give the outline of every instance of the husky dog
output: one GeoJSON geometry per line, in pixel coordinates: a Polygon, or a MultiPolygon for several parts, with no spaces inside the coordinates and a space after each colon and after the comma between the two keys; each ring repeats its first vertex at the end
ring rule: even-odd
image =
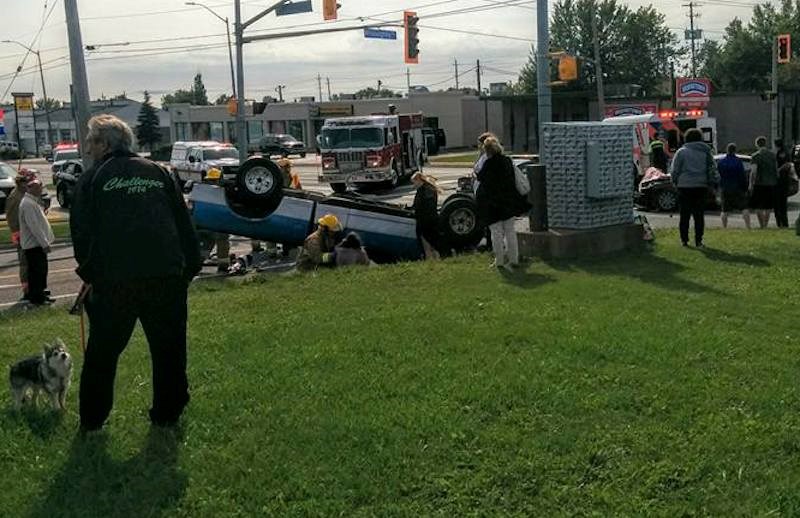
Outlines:
{"type": "Polygon", "coordinates": [[[51,344],[45,345],[42,355],[24,359],[11,366],[10,373],[10,385],[15,408],[20,409],[23,403],[29,400],[28,395],[29,389],[32,393],[32,400],[35,407],[39,391],[43,392],[49,397],[54,410],[65,410],[65,398],[71,382],[72,368],[72,359],[61,339],[57,339],[51,344]]]}

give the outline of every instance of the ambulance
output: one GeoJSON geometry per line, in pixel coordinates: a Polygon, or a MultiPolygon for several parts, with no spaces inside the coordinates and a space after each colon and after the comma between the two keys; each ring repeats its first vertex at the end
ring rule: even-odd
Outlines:
{"type": "Polygon", "coordinates": [[[716,119],[709,116],[707,110],[663,110],[657,113],[612,117],[603,120],[603,124],[624,125],[630,125],[632,129],[632,139],[634,159],[639,176],[642,176],[649,166],[649,155],[650,143],[657,139],[664,142],[667,153],[670,157],[683,145],[685,132],[689,129],[696,128],[701,131],[703,141],[711,147],[715,155],[718,148],[716,119]]]}

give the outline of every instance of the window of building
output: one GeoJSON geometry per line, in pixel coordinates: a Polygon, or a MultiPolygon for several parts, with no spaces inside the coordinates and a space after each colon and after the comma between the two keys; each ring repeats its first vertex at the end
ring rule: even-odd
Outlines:
{"type": "Polygon", "coordinates": [[[192,134],[192,138],[199,141],[210,140],[210,124],[207,122],[191,122],[192,134]]]}
{"type": "Polygon", "coordinates": [[[274,134],[282,134],[286,133],[286,125],[285,121],[269,121],[269,133],[274,134]]]}
{"type": "Polygon", "coordinates": [[[175,127],[176,141],[185,141],[190,140],[188,133],[188,124],[184,122],[175,123],[175,127]]]}
{"type": "Polygon", "coordinates": [[[287,132],[298,140],[305,142],[305,125],[304,121],[288,121],[288,130],[287,132]]]}
{"type": "Polygon", "coordinates": [[[264,133],[263,129],[263,125],[262,121],[258,120],[249,120],[248,123],[248,136],[250,142],[256,141],[262,137],[264,133]]]}
{"type": "Polygon", "coordinates": [[[237,142],[237,126],[236,122],[227,122],[228,131],[229,137],[229,141],[230,143],[235,145],[237,142]]]}
{"type": "Polygon", "coordinates": [[[209,122],[210,134],[210,139],[215,141],[222,142],[224,141],[224,126],[222,122],[209,122]]]}

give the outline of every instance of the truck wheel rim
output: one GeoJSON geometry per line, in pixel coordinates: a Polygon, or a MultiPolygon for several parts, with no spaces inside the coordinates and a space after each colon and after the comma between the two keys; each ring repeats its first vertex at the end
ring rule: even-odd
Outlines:
{"type": "Polygon", "coordinates": [[[245,185],[250,192],[254,194],[265,194],[272,190],[274,183],[273,175],[271,173],[266,167],[254,167],[245,173],[245,185]]]}
{"type": "Polygon", "coordinates": [[[475,218],[474,213],[470,210],[464,208],[454,211],[449,218],[449,226],[454,233],[458,235],[467,235],[473,231],[475,227],[475,218]]]}

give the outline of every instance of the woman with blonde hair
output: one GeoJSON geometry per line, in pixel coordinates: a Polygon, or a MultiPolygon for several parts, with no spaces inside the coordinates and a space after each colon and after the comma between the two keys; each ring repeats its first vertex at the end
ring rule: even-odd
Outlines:
{"type": "Polygon", "coordinates": [[[417,188],[413,205],[416,223],[416,233],[424,252],[424,259],[429,260],[435,260],[441,258],[438,250],[440,243],[439,221],[438,214],[438,195],[442,192],[434,177],[425,174],[421,172],[416,172],[411,176],[412,183],[417,188]]]}
{"type": "Polygon", "coordinates": [[[511,269],[519,265],[518,241],[514,223],[514,219],[531,208],[525,197],[519,194],[516,187],[514,166],[510,158],[504,154],[503,148],[495,137],[488,137],[483,144],[487,159],[477,176],[480,183],[476,195],[478,218],[490,229],[495,260],[493,266],[511,269]]]}

